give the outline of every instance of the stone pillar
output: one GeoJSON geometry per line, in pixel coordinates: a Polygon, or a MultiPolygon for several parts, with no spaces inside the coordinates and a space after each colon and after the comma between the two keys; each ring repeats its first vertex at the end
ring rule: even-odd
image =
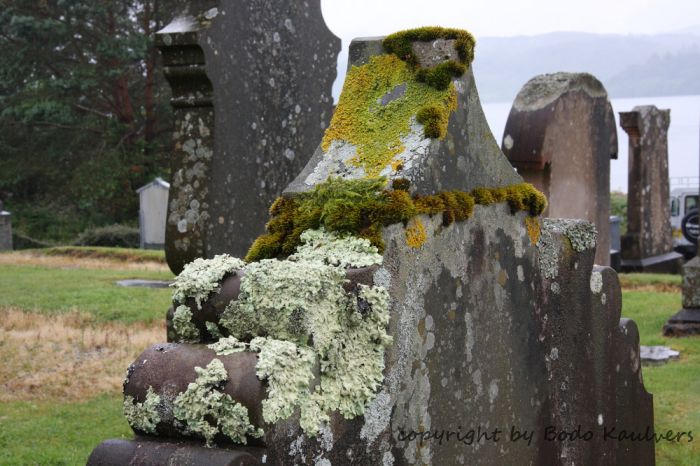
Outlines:
{"type": "Polygon", "coordinates": [[[629,147],[627,219],[627,232],[622,238],[622,270],[633,271],[680,273],[682,265],[682,255],[673,251],[670,218],[667,132],[670,122],[670,110],[661,110],[653,106],[639,106],[628,112],[620,112],[620,124],[629,137],[629,147]]]}
{"type": "Polygon", "coordinates": [[[695,257],[688,262],[683,267],[682,304],[683,308],[677,313],[669,319],[663,330],[664,335],[669,336],[683,336],[696,335],[700,334],[700,236],[698,239],[698,249],[695,257]]]}
{"type": "Polygon", "coordinates": [[[197,258],[226,253],[243,256],[252,241],[263,231],[267,218],[266,209],[307,162],[329,121],[333,104],[331,89],[336,76],[336,60],[341,41],[331,33],[323,21],[319,0],[301,2],[210,0],[190,3],[188,9],[157,34],[157,43],[163,54],[165,75],[172,88],[176,122],[175,126],[172,177],[166,233],[166,257],[172,272],[179,273],[185,264],[197,258]]]}
{"type": "Polygon", "coordinates": [[[597,264],[610,266],[610,241],[609,218],[610,194],[610,159],[617,159],[618,146],[614,114],[605,89],[599,80],[587,73],[556,73],[536,76],[526,83],[517,96],[510,113],[505,129],[502,150],[521,176],[548,196],[549,206],[544,215],[554,218],[578,218],[585,219],[595,224],[598,232],[597,264]]]}
{"type": "Polygon", "coordinates": [[[13,249],[12,238],[11,215],[10,213],[4,210],[2,201],[0,201],[0,251],[11,250],[13,249]]]}

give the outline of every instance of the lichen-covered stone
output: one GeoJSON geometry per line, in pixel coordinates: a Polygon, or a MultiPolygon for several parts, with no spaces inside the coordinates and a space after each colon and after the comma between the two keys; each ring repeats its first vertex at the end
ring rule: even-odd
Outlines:
{"type": "Polygon", "coordinates": [[[228,437],[236,443],[247,444],[246,436],[262,437],[262,431],[253,427],[250,423],[247,409],[220,390],[223,384],[228,381],[229,376],[220,360],[214,359],[204,368],[196,367],[197,378],[195,382],[190,383],[186,391],[176,397],[173,404],[173,416],[183,424],[182,430],[186,434],[204,438],[207,446],[213,446],[215,436],[220,433],[228,437]]]}
{"type": "Polygon", "coordinates": [[[199,331],[192,321],[193,314],[189,307],[184,305],[180,305],[175,310],[173,317],[173,328],[175,332],[176,340],[182,342],[197,342],[201,336],[199,331]]]}
{"type": "Polygon", "coordinates": [[[159,405],[161,401],[160,396],[154,393],[152,387],[149,387],[145,400],[140,403],[130,396],[125,396],[123,404],[123,413],[130,426],[136,431],[151,434],[155,432],[157,424],[160,422],[161,418],[159,411],[159,405]]]}
{"type": "Polygon", "coordinates": [[[198,308],[201,309],[201,303],[213,292],[218,288],[220,282],[225,275],[233,272],[238,269],[242,268],[245,264],[242,260],[232,257],[227,254],[222,254],[210,259],[199,258],[186,265],[182,271],[176,278],[171,287],[174,288],[173,299],[175,302],[183,304],[187,298],[193,298],[198,308]]]}

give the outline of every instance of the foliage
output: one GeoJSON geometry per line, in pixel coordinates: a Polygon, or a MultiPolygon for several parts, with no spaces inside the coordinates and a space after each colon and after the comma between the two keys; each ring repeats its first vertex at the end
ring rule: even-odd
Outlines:
{"type": "Polygon", "coordinates": [[[624,193],[615,191],[611,192],[610,203],[610,216],[620,216],[620,234],[622,235],[627,232],[627,195],[624,193]]]}
{"type": "Polygon", "coordinates": [[[158,175],[166,175],[171,114],[166,88],[156,73],[157,52],[153,42],[154,32],[162,26],[164,17],[171,18],[173,0],[119,1],[49,0],[0,0],[0,155],[0,196],[13,213],[16,230],[35,238],[65,241],[89,226],[136,221],[137,199],[134,190],[158,175]]]}
{"type": "Polygon", "coordinates": [[[107,226],[88,229],[79,236],[74,243],[75,246],[88,246],[111,247],[134,248],[138,248],[140,243],[140,234],[138,229],[124,225],[118,225],[107,226]]]}

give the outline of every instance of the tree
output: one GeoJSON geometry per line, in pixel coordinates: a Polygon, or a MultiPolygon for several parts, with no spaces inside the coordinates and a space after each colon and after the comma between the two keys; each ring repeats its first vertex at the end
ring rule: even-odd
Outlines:
{"type": "Polygon", "coordinates": [[[166,0],[0,0],[0,197],[6,198],[15,208],[20,227],[37,236],[65,239],[89,225],[135,221],[137,214],[136,188],[156,175],[166,175],[171,115],[167,90],[157,70],[158,53],[154,45],[154,34],[171,15],[166,0]],[[44,212],[45,222],[34,221],[29,213],[44,212]],[[53,222],[54,227],[51,232],[41,231],[53,222]]]}

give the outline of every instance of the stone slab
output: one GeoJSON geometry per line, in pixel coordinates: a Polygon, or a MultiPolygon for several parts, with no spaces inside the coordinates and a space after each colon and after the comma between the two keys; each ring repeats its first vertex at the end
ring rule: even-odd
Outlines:
{"type": "Polygon", "coordinates": [[[320,0],[297,2],[220,0],[205,2],[193,2],[157,35],[157,44],[163,54],[165,75],[172,88],[176,130],[165,244],[167,262],[175,274],[179,273],[185,264],[199,257],[210,258],[223,252],[243,257],[251,243],[264,229],[267,208],[308,161],[329,122],[333,106],[331,91],[336,75],[336,60],[341,41],[327,28],[322,16],[320,0]]]}
{"type": "Polygon", "coordinates": [[[682,309],[668,320],[667,324],[663,328],[663,335],[668,336],[681,337],[685,336],[700,335],[700,308],[695,308],[687,309],[682,309]]]}
{"type": "Polygon", "coordinates": [[[683,255],[676,252],[670,252],[662,254],[641,259],[621,259],[621,268],[623,272],[661,273],[681,274],[683,266],[683,255]]]}
{"type": "Polygon", "coordinates": [[[127,280],[116,281],[116,285],[123,287],[133,287],[156,288],[168,288],[172,282],[166,281],[153,280],[137,279],[131,279],[127,280]]]}
{"type": "Polygon", "coordinates": [[[652,365],[665,363],[672,359],[676,359],[680,356],[680,352],[664,346],[640,346],[640,357],[644,365],[652,365]]]}

